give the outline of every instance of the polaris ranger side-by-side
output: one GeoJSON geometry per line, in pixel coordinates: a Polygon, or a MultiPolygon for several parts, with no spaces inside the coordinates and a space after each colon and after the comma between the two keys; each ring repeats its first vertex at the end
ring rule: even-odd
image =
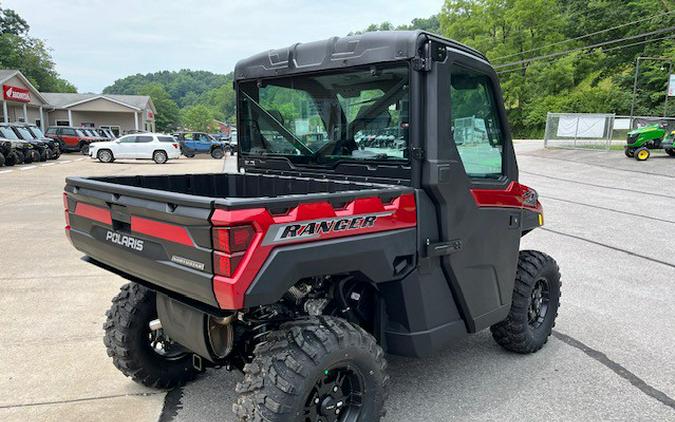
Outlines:
{"type": "Polygon", "coordinates": [[[268,51],[239,62],[235,69],[240,173],[160,176],[69,177],[65,188],[66,234],[89,262],[128,279],[107,313],[104,343],[118,370],[145,385],[168,389],[192,379],[207,366],[238,368],[245,373],[233,411],[243,421],[374,421],[384,414],[388,383],[384,353],[419,357],[431,354],[465,335],[489,328],[498,344],[517,353],[534,353],[547,342],[559,308],[560,276],[556,262],[543,252],[518,250],[521,237],[544,223],[536,191],[518,183],[518,170],[497,77],[486,58],[473,49],[425,32],[378,32],[303,44],[268,51]],[[460,146],[454,140],[453,129],[468,118],[476,133],[463,133],[460,146]]]}

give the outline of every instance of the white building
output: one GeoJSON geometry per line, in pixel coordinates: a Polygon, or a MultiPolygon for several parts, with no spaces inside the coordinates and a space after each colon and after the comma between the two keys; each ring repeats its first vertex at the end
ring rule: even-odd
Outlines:
{"type": "Polygon", "coordinates": [[[135,130],[155,131],[155,120],[156,110],[150,96],[95,94],[54,93],[40,93],[21,72],[14,70],[0,70],[0,83],[3,89],[2,104],[2,122],[24,122],[36,124],[44,129],[50,126],[66,126],[108,128],[119,134],[135,130]]]}

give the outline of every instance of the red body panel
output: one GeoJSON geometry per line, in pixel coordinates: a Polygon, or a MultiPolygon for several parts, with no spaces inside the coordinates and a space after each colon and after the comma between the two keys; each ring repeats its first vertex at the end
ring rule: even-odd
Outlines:
{"type": "Polygon", "coordinates": [[[407,194],[394,199],[390,204],[383,204],[378,197],[357,199],[349,203],[343,209],[335,209],[327,202],[301,204],[281,216],[273,216],[264,208],[241,210],[216,210],[210,219],[215,226],[231,226],[249,224],[255,228],[256,235],[232,277],[214,276],[214,292],[221,309],[241,309],[244,305],[245,293],[274,247],[290,244],[302,243],[349,236],[407,228],[416,226],[416,206],[413,194],[407,194]],[[338,217],[350,217],[374,214],[381,214],[373,225],[353,230],[323,233],[309,239],[295,239],[273,244],[263,244],[263,239],[272,225],[308,221],[306,222],[338,217]]]}
{"type": "Polygon", "coordinates": [[[112,219],[110,210],[100,207],[80,202],[77,202],[73,214],[103,223],[103,224],[112,225],[112,219]]]}
{"type": "Polygon", "coordinates": [[[186,228],[179,226],[162,222],[134,216],[131,216],[131,231],[133,232],[150,236],[189,246],[194,246],[194,243],[186,228]]]}

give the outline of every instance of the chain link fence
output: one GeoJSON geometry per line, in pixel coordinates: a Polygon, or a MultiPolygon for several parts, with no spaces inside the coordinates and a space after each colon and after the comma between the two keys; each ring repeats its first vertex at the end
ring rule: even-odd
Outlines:
{"type": "Polygon", "coordinates": [[[667,125],[668,131],[675,130],[675,118],[671,117],[641,116],[623,116],[611,114],[558,113],[548,113],[544,138],[545,148],[563,148],[601,150],[622,149],[627,139],[627,133],[631,130],[651,124],[658,123],[667,125]]]}

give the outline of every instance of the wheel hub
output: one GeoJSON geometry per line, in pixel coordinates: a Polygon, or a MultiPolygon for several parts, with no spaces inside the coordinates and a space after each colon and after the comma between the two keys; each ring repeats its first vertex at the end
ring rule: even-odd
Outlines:
{"type": "Polygon", "coordinates": [[[361,375],[355,369],[342,367],[324,371],[322,376],[316,383],[309,395],[304,412],[304,421],[310,422],[333,422],[358,420],[362,403],[363,385],[361,375]]]}
{"type": "Polygon", "coordinates": [[[542,324],[548,310],[549,296],[548,284],[545,279],[541,278],[535,284],[530,295],[530,304],[528,310],[528,322],[531,327],[538,328],[542,324]]]}

